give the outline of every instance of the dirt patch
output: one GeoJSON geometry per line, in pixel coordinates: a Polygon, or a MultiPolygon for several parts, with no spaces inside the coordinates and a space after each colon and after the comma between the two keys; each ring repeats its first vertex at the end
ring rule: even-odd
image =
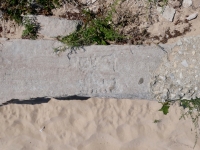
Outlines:
{"type": "MultiPolygon", "coordinates": [[[[193,0],[192,5],[187,8],[183,7],[183,0],[168,0],[168,4],[164,3],[164,0],[159,0],[156,2],[149,2],[149,0],[122,0],[116,5],[112,20],[114,26],[117,31],[128,38],[124,41],[120,41],[120,43],[112,43],[115,44],[132,44],[136,45],[140,44],[163,43],[169,43],[174,42],[181,37],[186,36],[191,36],[200,34],[200,30],[197,26],[200,24],[200,20],[198,16],[194,19],[189,21],[185,19],[190,15],[197,12],[198,14],[200,11],[200,2],[197,0],[193,0]],[[172,21],[167,20],[164,16],[166,6],[175,11],[173,16],[172,21]]],[[[82,20],[84,23],[84,17],[82,13],[82,9],[89,9],[93,11],[97,16],[101,16],[106,14],[111,7],[116,1],[114,0],[77,0],[73,0],[67,2],[60,8],[55,9],[52,11],[54,16],[68,19],[73,20],[82,20]]],[[[0,23],[0,36],[3,37],[15,38],[19,38],[22,30],[18,25],[11,21],[3,23],[0,23]]]]}
{"type": "Polygon", "coordinates": [[[0,20],[0,37],[7,38],[21,38],[22,32],[24,28],[23,26],[18,25],[15,21],[7,20],[8,21],[4,20],[0,20]]]}
{"type": "MultiPolygon", "coordinates": [[[[174,42],[181,37],[186,36],[191,36],[200,34],[200,29],[197,28],[200,23],[200,19],[198,17],[189,21],[185,19],[192,14],[200,11],[200,4],[197,0],[193,0],[193,4],[189,7],[185,8],[182,6],[183,2],[182,0],[169,0],[167,4],[162,0],[160,0],[156,3],[145,0],[137,1],[139,0],[122,0],[124,1],[119,1],[115,8],[115,12],[112,19],[114,25],[117,30],[123,35],[127,36],[127,40],[117,44],[123,44],[125,43],[138,45],[137,44],[165,43],[169,43],[174,42]],[[166,7],[167,6],[175,10],[175,13],[173,17],[172,21],[167,20],[163,15],[166,7]]],[[[106,14],[109,9],[113,4],[115,0],[98,0],[91,2],[82,0],[75,3],[67,4],[62,8],[57,10],[61,14],[60,17],[64,17],[68,19],[84,19],[81,15],[81,9],[89,9],[97,14],[102,13],[99,15],[106,14]]]]}

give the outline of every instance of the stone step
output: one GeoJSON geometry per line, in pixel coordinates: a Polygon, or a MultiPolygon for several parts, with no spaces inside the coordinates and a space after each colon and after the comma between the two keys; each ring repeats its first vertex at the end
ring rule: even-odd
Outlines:
{"type": "MultiPolygon", "coordinates": [[[[76,31],[77,27],[82,23],[78,20],[68,20],[63,18],[59,18],[54,16],[48,16],[39,15],[35,16],[31,15],[26,16],[30,19],[34,19],[39,26],[38,37],[40,39],[54,39],[58,36],[64,36],[68,35],[73,32],[76,31]]],[[[8,38],[13,39],[21,39],[23,32],[23,31],[25,28],[24,26],[20,26],[15,23],[13,22],[15,21],[4,21],[0,20],[0,26],[2,29],[2,33],[0,33],[0,37],[8,38]]]]}
{"type": "Polygon", "coordinates": [[[39,24],[40,26],[39,35],[43,38],[47,39],[52,38],[54,38],[58,36],[64,36],[68,35],[73,32],[76,31],[77,27],[81,22],[77,20],[68,20],[63,18],[53,17],[55,16],[49,17],[47,17],[42,15],[38,15],[37,17],[36,15],[36,20],[39,24]]]}
{"type": "MultiPolygon", "coordinates": [[[[105,46],[95,45],[82,48],[75,51],[68,50],[58,55],[52,49],[62,45],[60,42],[53,40],[26,40],[16,39],[10,40],[0,39],[0,103],[8,101],[12,99],[20,99],[20,100],[38,97],[65,97],[74,95],[92,97],[128,98],[135,99],[135,98],[152,100],[154,96],[151,91],[150,85],[152,74],[159,67],[162,62],[162,59],[167,53],[157,46],[144,46],[122,45],[115,45],[105,46]]],[[[164,49],[169,52],[173,45],[163,45],[164,49]]]]}

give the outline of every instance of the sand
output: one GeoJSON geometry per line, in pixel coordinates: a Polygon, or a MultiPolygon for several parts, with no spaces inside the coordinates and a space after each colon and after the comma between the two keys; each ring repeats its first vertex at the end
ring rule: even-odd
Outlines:
{"type": "MultiPolygon", "coordinates": [[[[83,101],[79,100],[58,100],[52,99],[47,103],[31,105],[25,104],[9,104],[0,107],[0,150],[81,150],[192,150],[195,142],[195,133],[191,129],[193,125],[190,119],[183,120],[179,120],[181,109],[176,105],[170,108],[170,113],[167,115],[163,115],[162,112],[158,111],[161,106],[157,101],[134,100],[123,99],[125,100],[107,99],[92,98],[83,101]],[[161,120],[157,123],[154,123],[154,120],[161,120]]],[[[200,150],[200,138],[195,148],[195,150],[200,150]]]]}

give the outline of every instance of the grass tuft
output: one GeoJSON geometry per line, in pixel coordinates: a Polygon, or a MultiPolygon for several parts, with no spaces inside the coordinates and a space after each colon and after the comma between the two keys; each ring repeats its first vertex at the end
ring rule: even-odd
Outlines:
{"type": "Polygon", "coordinates": [[[192,121],[193,125],[194,123],[195,135],[195,142],[194,147],[196,146],[197,142],[199,135],[198,137],[199,131],[199,125],[200,109],[200,98],[195,98],[197,99],[185,100],[187,99],[179,100],[169,100],[163,103],[162,104],[162,108],[158,111],[162,111],[165,115],[168,113],[170,106],[178,102],[181,108],[182,107],[183,109],[180,119],[186,119],[184,118],[189,117],[192,121]]]}
{"type": "Polygon", "coordinates": [[[23,23],[24,27],[25,25],[25,30],[23,30],[22,37],[24,39],[33,39],[33,40],[37,39],[37,36],[39,35],[37,35],[39,27],[39,26],[35,20],[34,18],[30,18],[26,16],[25,18],[24,16],[23,23]]]}

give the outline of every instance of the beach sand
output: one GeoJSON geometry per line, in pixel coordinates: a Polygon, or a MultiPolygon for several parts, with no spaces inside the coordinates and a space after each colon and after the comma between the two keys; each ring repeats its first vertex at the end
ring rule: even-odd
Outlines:
{"type": "MultiPolygon", "coordinates": [[[[163,115],[162,112],[158,111],[162,105],[155,101],[139,100],[133,100],[123,99],[125,100],[107,99],[91,98],[87,100],[58,100],[52,99],[47,103],[33,105],[23,104],[9,104],[0,107],[0,150],[81,150],[192,150],[195,142],[195,135],[194,130],[190,131],[193,125],[190,119],[183,120],[179,120],[181,113],[181,109],[176,105],[170,108],[168,115],[163,115]],[[154,120],[159,120],[159,123],[154,123],[154,120]]],[[[199,139],[195,148],[195,150],[200,150],[200,139],[199,139]]]]}

